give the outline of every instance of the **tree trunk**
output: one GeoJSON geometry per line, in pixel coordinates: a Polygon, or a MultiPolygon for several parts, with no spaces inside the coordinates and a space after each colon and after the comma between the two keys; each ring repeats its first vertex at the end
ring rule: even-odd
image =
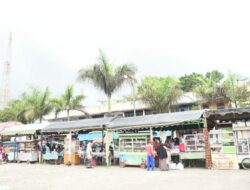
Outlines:
{"type": "Polygon", "coordinates": [[[42,123],[42,117],[39,117],[39,122],[42,123]]]}
{"type": "Polygon", "coordinates": [[[57,117],[58,113],[56,111],[55,113],[55,120],[57,120],[57,117]]]}
{"type": "Polygon", "coordinates": [[[67,118],[68,122],[70,119],[69,114],[70,110],[68,108],[67,111],[67,118]]]}
{"type": "Polygon", "coordinates": [[[111,112],[111,96],[112,95],[108,96],[108,112],[111,112]]]}

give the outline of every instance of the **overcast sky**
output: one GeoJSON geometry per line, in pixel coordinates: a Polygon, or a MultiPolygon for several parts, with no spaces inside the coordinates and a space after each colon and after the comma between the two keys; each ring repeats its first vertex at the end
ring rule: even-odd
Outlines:
{"type": "MultiPolygon", "coordinates": [[[[169,75],[177,77],[186,73],[197,72],[203,73],[210,70],[216,69],[226,73],[229,69],[246,76],[250,77],[250,2],[238,0],[233,1],[227,0],[223,1],[217,0],[201,1],[186,0],[182,1],[174,0],[165,0],[161,1],[155,0],[78,0],[42,0],[38,1],[34,0],[7,0],[0,0],[0,61],[2,68],[6,55],[9,33],[13,32],[12,64],[11,81],[12,97],[16,97],[28,88],[30,84],[43,88],[47,85],[54,96],[58,96],[68,84],[75,83],[77,92],[83,92],[88,97],[85,102],[86,105],[99,105],[98,101],[106,97],[90,85],[76,83],[77,71],[81,68],[95,63],[100,47],[110,59],[118,64],[132,62],[138,66],[138,79],[148,75],[164,76],[169,75]]],[[[121,97],[125,94],[130,94],[129,90],[116,93],[115,98],[121,97]]]]}

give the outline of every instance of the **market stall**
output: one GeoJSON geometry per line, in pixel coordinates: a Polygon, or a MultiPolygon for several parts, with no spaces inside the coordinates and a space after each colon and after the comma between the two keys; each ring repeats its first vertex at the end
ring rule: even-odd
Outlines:
{"type": "Polygon", "coordinates": [[[237,156],[239,164],[241,164],[242,167],[246,169],[250,169],[249,163],[250,155],[250,122],[248,121],[238,121],[233,124],[233,129],[235,137],[235,141],[237,150],[237,156]],[[245,163],[246,162],[248,163],[245,163]]]}
{"type": "MultiPolygon", "coordinates": [[[[104,146],[106,142],[105,139],[105,133],[101,131],[94,131],[92,132],[80,134],[78,136],[79,142],[80,140],[80,145],[82,152],[82,161],[84,164],[86,148],[89,141],[93,143],[92,150],[93,148],[93,156],[94,164],[97,165],[104,165],[105,163],[105,155],[106,157],[105,150],[105,146],[104,146]]],[[[111,134],[111,142],[113,142],[111,146],[109,147],[109,151],[112,151],[113,154],[111,159],[112,163],[113,164],[117,164],[117,159],[119,158],[118,151],[118,147],[119,147],[118,143],[119,134],[114,132],[112,133],[111,134]]]]}
{"type": "Polygon", "coordinates": [[[150,137],[149,133],[140,133],[136,134],[120,134],[119,137],[119,160],[120,166],[124,167],[125,166],[144,166],[146,161],[147,157],[145,150],[146,145],[150,137]]]}
{"type": "Polygon", "coordinates": [[[250,118],[250,108],[234,108],[236,109],[217,110],[213,110],[206,112],[204,116],[205,116],[214,130],[210,130],[210,143],[212,155],[211,162],[213,162],[213,168],[224,169],[235,169],[239,168],[238,163],[243,164],[248,168],[250,168],[249,149],[249,126],[248,122],[250,118]]]}
{"type": "Polygon", "coordinates": [[[47,136],[52,134],[63,135],[67,135],[67,136],[64,140],[64,163],[68,165],[73,164],[79,164],[82,149],[80,146],[80,141],[78,140],[84,140],[82,139],[77,139],[79,138],[83,138],[85,133],[86,134],[92,131],[104,131],[102,132],[103,134],[106,127],[106,126],[113,118],[99,118],[95,119],[86,119],[74,121],[62,122],[58,122],[52,123],[43,129],[42,132],[43,136],[47,136]]]}
{"type": "Polygon", "coordinates": [[[25,162],[35,162],[39,160],[39,156],[41,144],[40,138],[39,134],[40,134],[41,129],[48,125],[48,123],[45,124],[37,124],[19,125],[13,126],[5,129],[1,131],[1,135],[5,137],[7,136],[10,138],[10,142],[4,142],[2,143],[7,145],[5,146],[10,146],[9,150],[8,155],[10,161],[25,162]]]}
{"type": "Polygon", "coordinates": [[[212,161],[213,169],[238,169],[238,162],[236,154],[236,148],[234,142],[234,134],[232,130],[232,128],[223,128],[225,129],[211,130],[209,133],[212,161]]]}
{"type": "MultiPolygon", "coordinates": [[[[144,155],[144,159],[146,156],[145,151],[145,147],[148,139],[153,139],[153,133],[149,131],[164,131],[168,130],[175,131],[183,131],[187,130],[192,131],[188,134],[182,135],[176,137],[181,137],[186,145],[184,150],[180,151],[178,146],[172,148],[172,155],[180,157],[180,160],[184,160],[188,159],[190,160],[197,159],[201,159],[205,160],[205,142],[203,130],[204,126],[204,121],[202,118],[203,110],[196,111],[192,111],[162,114],[141,116],[137,117],[125,118],[118,118],[111,122],[108,128],[109,131],[117,131],[120,133],[124,132],[131,133],[138,133],[139,130],[146,130],[150,132],[147,138],[144,137],[144,141],[139,142],[143,144],[139,149],[144,155]],[[202,133],[193,133],[193,131],[198,129],[202,133]]],[[[133,136],[129,136],[124,141],[121,135],[122,145],[120,142],[120,155],[123,155],[124,150],[129,151],[134,153],[133,146],[134,146],[133,141],[134,143],[133,136]]],[[[124,158],[120,156],[120,162],[122,163],[124,162],[124,158]]],[[[139,164],[138,158],[136,163],[139,164]]]]}

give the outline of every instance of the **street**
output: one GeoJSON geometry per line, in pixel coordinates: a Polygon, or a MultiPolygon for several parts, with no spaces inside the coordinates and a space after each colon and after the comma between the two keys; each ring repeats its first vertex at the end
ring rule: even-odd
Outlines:
{"type": "Polygon", "coordinates": [[[83,166],[73,166],[38,164],[28,164],[6,164],[0,165],[0,190],[43,190],[47,189],[54,190],[65,190],[72,189],[76,190],[80,189],[91,190],[97,189],[106,190],[134,190],[138,189],[149,190],[175,189],[186,190],[224,190],[250,190],[250,171],[242,170],[217,170],[195,169],[185,169],[181,171],[172,171],[162,172],[157,169],[152,172],[148,172],[144,169],[133,167],[120,168],[115,166],[111,167],[96,167],[91,169],[87,169],[83,166]]]}

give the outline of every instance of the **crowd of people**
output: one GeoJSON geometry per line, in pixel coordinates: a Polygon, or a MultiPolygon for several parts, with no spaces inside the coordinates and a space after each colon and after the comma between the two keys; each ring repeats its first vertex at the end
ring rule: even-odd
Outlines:
{"type": "Polygon", "coordinates": [[[147,145],[146,144],[147,162],[147,171],[151,170],[150,169],[154,170],[156,163],[161,171],[166,171],[169,169],[169,165],[171,161],[171,150],[174,146],[178,146],[180,144],[180,140],[177,137],[173,139],[172,137],[167,137],[166,141],[164,143],[157,139],[155,141],[151,140],[150,139],[147,145]]]}

